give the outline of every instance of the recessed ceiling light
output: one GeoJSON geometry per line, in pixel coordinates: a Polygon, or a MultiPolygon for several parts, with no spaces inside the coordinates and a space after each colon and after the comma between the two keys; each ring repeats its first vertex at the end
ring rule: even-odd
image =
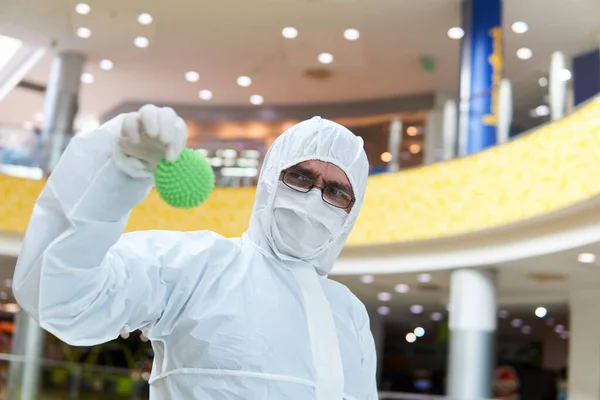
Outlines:
{"type": "Polygon", "coordinates": [[[237,84],[242,87],[248,87],[252,84],[252,80],[250,77],[246,76],[239,76],[237,79],[237,84]]]}
{"type": "Polygon", "coordinates": [[[537,307],[535,311],[535,315],[539,318],[544,318],[547,314],[547,309],[543,307],[537,307]]]}
{"type": "Polygon", "coordinates": [[[379,306],[377,310],[380,315],[387,315],[391,312],[390,307],[386,306],[379,306]]]}
{"type": "Polygon", "coordinates": [[[411,144],[409,147],[409,152],[412,154],[418,154],[421,150],[421,149],[420,145],[416,144],[411,144]]]}
{"type": "Polygon", "coordinates": [[[511,321],[511,325],[516,328],[521,327],[523,323],[524,322],[520,319],[516,318],[511,321]]]}
{"type": "Polygon", "coordinates": [[[499,318],[503,319],[507,318],[509,314],[507,310],[500,310],[498,314],[499,318]]]}
{"type": "Polygon", "coordinates": [[[410,136],[416,136],[418,133],[418,128],[417,128],[414,126],[409,126],[407,129],[407,134],[410,136]]]}
{"type": "Polygon", "coordinates": [[[143,25],[148,25],[152,23],[153,22],[153,18],[150,14],[146,13],[143,13],[139,15],[137,19],[138,23],[142,24],[143,25]]]}
{"type": "Polygon", "coordinates": [[[99,67],[103,70],[104,70],[108,71],[113,69],[114,67],[114,66],[113,62],[107,59],[104,59],[99,62],[99,67]]]}
{"type": "Polygon", "coordinates": [[[563,339],[568,339],[569,337],[569,333],[568,331],[564,331],[560,333],[560,337],[563,339]]]}
{"type": "Polygon", "coordinates": [[[423,306],[416,304],[418,305],[412,305],[410,308],[411,313],[416,314],[420,314],[422,313],[424,309],[423,306]]]}
{"type": "Polygon", "coordinates": [[[210,100],[213,98],[213,94],[212,91],[206,89],[199,91],[199,98],[203,100],[210,100]]]}
{"type": "Polygon", "coordinates": [[[431,282],[432,278],[431,274],[425,273],[421,274],[420,273],[417,277],[418,282],[424,283],[428,283],[431,282]]]}
{"type": "Polygon", "coordinates": [[[547,87],[548,85],[548,78],[544,77],[540,77],[538,81],[540,87],[547,87]]]}
{"type": "Polygon", "coordinates": [[[185,80],[189,82],[198,82],[200,78],[200,76],[198,72],[194,71],[189,71],[185,73],[185,80]]]}
{"type": "Polygon", "coordinates": [[[533,54],[532,50],[524,47],[517,50],[516,54],[519,59],[523,60],[527,60],[532,58],[533,54]]]}
{"type": "Polygon", "coordinates": [[[368,284],[373,283],[375,279],[373,275],[362,275],[360,279],[362,283],[368,284]]]}
{"type": "Polygon", "coordinates": [[[392,295],[388,292],[382,292],[377,295],[379,296],[377,296],[380,301],[382,301],[386,302],[391,300],[392,299],[392,295]]]}
{"type": "Polygon", "coordinates": [[[410,286],[407,284],[397,284],[394,288],[394,290],[398,293],[408,293],[410,289],[410,286]]]}
{"type": "Polygon", "coordinates": [[[413,332],[419,338],[424,336],[425,334],[425,329],[421,327],[416,327],[413,332]]]}
{"type": "Polygon", "coordinates": [[[381,161],[386,162],[386,163],[391,161],[392,160],[392,156],[390,152],[383,152],[380,157],[381,159],[381,161]]]}
{"type": "Polygon", "coordinates": [[[78,37],[86,39],[90,37],[92,33],[90,29],[86,27],[78,27],[76,33],[78,37]]]}
{"type": "Polygon", "coordinates": [[[528,30],[529,29],[528,24],[522,21],[517,21],[512,24],[511,29],[512,29],[514,33],[521,34],[526,33],[528,30]]]}
{"type": "Polygon", "coordinates": [[[534,109],[532,115],[536,117],[544,117],[549,115],[550,113],[550,107],[546,105],[540,105],[534,109]]]}
{"type": "Polygon", "coordinates": [[[94,76],[90,73],[83,73],[81,76],[81,82],[88,84],[90,84],[94,82],[94,76]]]}
{"type": "Polygon", "coordinates": [[[405,338],[408,343],[413,343],[417,340],[417,336],[412,332],[410,332],[406,334],[405,338]]]}
{"type": "Polygon", "coordinates": [[[78,14],[85,15],[89,14],[91,10],[91,8],[88,4],[84,3],[80,3],[76,5],[75,10],[78,14]]]}
{"type": "Polygon", "coordinates": [[[318,61],[323,64],[330,64],[333,62],[334,58],[334,56],[330,53],[320,53],[318,56],[318,61]]]}
{"type": "Polygon", "coordinates": [[[250,97],[250,103],[254,105],[260,105],[264,103],[264,99],[263,96],[256,94],[251,96],[250,97]]]}
{"type": "Polygon", "coordinates": [[[463,29],[460,27],[451,27],[447,32],[447,34],[450,39],[457,40],[463,38],[465,33],[463,29]]]}
{"type": "Polygon", "coordinates": [[[147,48],[149,45],[149,40],[145,37],[141,36],[134,38],[134,45],[139,48],[147,48]]]}
{"type": "Polygon", "coordinates": [[[346,40],[353,41],[358,40],[360,37],[360,33],[357,29],[351,28],[350,29],[346,29],[344,32],[344,37],[346,40]]]}
{"type": "Polygon", "coordinates": [[[559,80],[564,81],[568,81],[572,78],[572,74],[570,70],[566,69],[563,69],[559,71],[558,76],[559,80]]]}
{"type": "Polygon", "coordinates": [[[591,263],[595,262],[596,258],[596,255],[592,253],[582,253],[578,255],[578,261],[582,263],[591,263]]]}
{"type": "Polygon", "coordinates": [[[296,28],[292,27],[285,27],[282,31],[282,36],[285,38],[289,39],[293,39],[297,37],[298,35],[298,31],[296,28]]]}
{"type": "Polygon", "coordinates": [[[554,329],[554,330],[556,333],[560,333],[565,331],[565,327],[562,325],[556,325],[554,329]]]}
{"type": "Polygon", "coordinates": [[[443,318],[442,313],[438,312],[435,312],[431,314],[431,320],[435,321],[439,321],[443,318]]]}
{"type": "Polygon", "coordinates": [[[531,333],[532,332],[532,328],[530,326],[526,325],[524,326],[523,326],[521,330],[523,334],[526,334],[527,335],[531,333]]]}

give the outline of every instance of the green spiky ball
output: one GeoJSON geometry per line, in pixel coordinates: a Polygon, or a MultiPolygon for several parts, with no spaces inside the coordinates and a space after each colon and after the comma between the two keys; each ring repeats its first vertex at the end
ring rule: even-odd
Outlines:
{"type": "Polygon", "coordinates": [[[169,205],[176,208],[187,209],[195,208],[207,200],[214,188],[215,184],[215,178],[213,170],[207,159],[199,153],[186,147],[175,162],[169,162],[163,158],[154,171],[156,189],[160,197],[169,205]]]}

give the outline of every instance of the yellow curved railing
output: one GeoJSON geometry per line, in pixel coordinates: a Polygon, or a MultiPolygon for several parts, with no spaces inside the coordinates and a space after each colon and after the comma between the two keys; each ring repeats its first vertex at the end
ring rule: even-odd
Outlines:
{"type": "MultiPolygon", "coordinates": [[[[471,156],[410,170],[371,177],[368,184],[367,197],[356,227],[349,241],[348,245],[370,245],[430,239],[452,236],[498,227],[556,211],[583,201],[600,194],[600,97],[590,102],[562,120],[544,125],[516,140],[471,156]]],[[[127,230],[161,229],[182,230],[209,229],[230,237],[238,236],[246,229],[254,199],[254,188],[218,188],[208,202],[196,210],[186,211],[175,210],[162,203],[154,191],[132,214],[127,230]]],[[[44,183],[0,176],[0,231],[24,232],[34,203],[44,183]]]]}

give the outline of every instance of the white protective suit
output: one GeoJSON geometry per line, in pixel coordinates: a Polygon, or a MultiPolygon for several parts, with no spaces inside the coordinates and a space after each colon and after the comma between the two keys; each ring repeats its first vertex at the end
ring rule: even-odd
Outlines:
{"type": "MultiPolygon", "coordinates": [[[[149,178],[133,178],[115,164],[114,148],[124,120],[121,115],[92,132],[74,138],[48,181],[34,209],[14,277],[13,290],[20,305],[39,322],[43,328],[71,345],[90,346],[113,340],[123,331],[141,330],[151,340],[155,355],[151,379],[151,399],[248,400],[377,400],[375,347],[365,307],[346,287],[326,277],[352,229],[364,197],[368,168],[362,140],[340,125],[317,117],[294,126],[277,139],[265,158],[249,228],[241,238],[229,239],[212,232],[147,231],[122,234],[131,210],[147,196],[154,182],[149,178]],[[302,261],[285,255],[273,240],[274,218],[273,206],[281,170],[306,160],[324,160],[344,169],[353,187],[356,199],[353,209],[318,252],[302,261]]],[[[296,193],[299,200],[308,195],[296,193]]]]}

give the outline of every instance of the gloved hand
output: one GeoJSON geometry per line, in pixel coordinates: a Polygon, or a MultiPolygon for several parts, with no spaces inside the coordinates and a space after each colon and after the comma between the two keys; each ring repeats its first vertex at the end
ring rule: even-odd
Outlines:
{"type": "Polygon", "coordinates": [[[152,105],[145,105],[137,112],[125,115],[117,145],[114,153],[116,165],[133,178],[151,177],[154,170],[163,157],[170,162],[177,160],[187,141],[187,129],[184,121],[177,115],[173,109],[166,107],[162,108],[152,105]]]}

